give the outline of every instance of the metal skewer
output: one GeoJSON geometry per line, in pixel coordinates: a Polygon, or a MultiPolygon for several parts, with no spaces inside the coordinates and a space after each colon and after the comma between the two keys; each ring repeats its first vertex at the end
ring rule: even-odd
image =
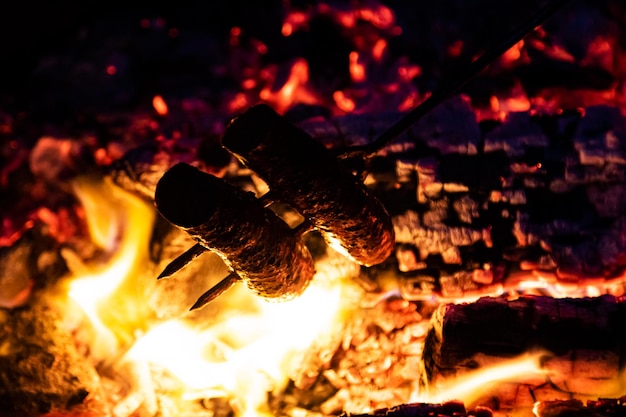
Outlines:
{"type": "Polygon", "coordinates": [[[199,256],[207,251],[205,247],[198,243],[196,243],[186,251],[182,254],[177,257],[171,262],[167,265],[157,278],[158,280],[170,277],[171,276],[186,266],[194,260],[199,256]]]}

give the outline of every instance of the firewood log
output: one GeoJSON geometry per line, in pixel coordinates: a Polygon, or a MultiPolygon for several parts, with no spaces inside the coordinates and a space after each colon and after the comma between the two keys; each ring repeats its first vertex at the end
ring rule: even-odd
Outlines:
{"type": "Polygon", "coordinates": [[[597,396],[612,397],[623,395],[625,388],[622,369],[626,351],[621,323],[626,320],[626,309],[622,300],[611,296],[577,299],[559,299],[527,296],[511,301],[501,298],[481,298],[475,303],[442,305],[432,317],[425,343],[420,381],[424,391],[433,388],[443,380],[463,376],[471,372],[499,364],[527,352],[544,352],[538,365],[543,373],[500,384],[491,391],[488,399],[481,399],[479,404],[494,407],[532,406],[535,401],[597,396]]]}
{"type": "Polygon", "coordinates": [[[578,400],[554,401],[547,401],[539,402],[534,409],[536,417],[585,417],[589,416],[600,417],[616,417],[623,416],[626,412],[626,398],[622,397],[618,399],[602,399],[595,401],[591,400],[584,404],[578,400]]]}
{"type": "Polygon", "coordinates": [[[381,417],[385,416],[390,417],[428,417],[432,416],[449,417],[467,417],[471,416],[476,417],[490,417],[494,414],[488,409],[484,408],[480,408],[472,410],[466,410],[464,403],[457,401],[451,401],[439,404],[419,403],[404,404],[395,407],[379,409],[367,414],[343,414],[342,417],[381,417]]]}
{"type": "MultiPolygon", "coordinates": [[[[617,399],[603,399],[595,401],[589,401],[585,404],[579,400],[561,400],[538,402],[533,411],[528,411],[527,415],[537,417],[614,417],[623,416],[626,411],[625,397],[617,399]]],[[[435,416],[446,417],[450,416],[461,417],[469,416],[476,417],[492,417],[493,411],[486,407],[479,407],[467,409],[463,403],[456,401],[450,401],[445,403],[411,403],[389,408],[378,409],[370,413],[362,414],[343,414],[342,417],[377,417],[381,416],[392,417],[428,417],[435,416]]]]}

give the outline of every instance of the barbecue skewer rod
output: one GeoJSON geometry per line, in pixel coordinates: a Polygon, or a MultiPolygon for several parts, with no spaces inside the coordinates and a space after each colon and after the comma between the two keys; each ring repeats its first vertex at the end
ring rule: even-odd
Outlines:
{"type": "Polygon", "coordinates": [[[159,275],[157,278],[158,280],[170,277],[180,270],[182,269],[202,254],[208,250],[198,242],[191,247],[168,264],[159,275]]]}

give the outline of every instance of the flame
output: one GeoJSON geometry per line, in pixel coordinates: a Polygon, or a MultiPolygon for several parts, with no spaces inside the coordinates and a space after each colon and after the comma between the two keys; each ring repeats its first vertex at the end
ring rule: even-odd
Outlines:
{"type": "Polygon", "coordinates": [[[341,287],[327,288],[324,284],[314,283],[303,295],[292,301],[284,303],[268,303],[244,291],[237,293],[237,303],[254,306],[249,312],[232,316],[200,332],[181,320],[169,321],[151,329],[127,354],[127,358],[133,361],[156,363],[170,371],[186,385],[185,399],[221,397],[233,398],[240,408],[241,415],[268,414],[266,393],[285,386],[290,371],[301,354],[336,321],[341,298],[341,287]]]}
{"type": "Polygon", "coordinates": [[[303,59],[297,59],[292,65],[286,82],[276,91],[272,90],[271,86],[264,87],[260,92],[259,97],[273,106],[280,114],[293,105],[298,103],[315,104],[319,101],[305,86],[309,79],[309,70],[307,61],[303,59]]]}
{"type": "Polygon", "coordinates": [[[431,392],[415,394],[411,401],[420,402],[444,402],[450,400],[459,400],[469,404],[475,404],[484,393],[489,391],[489,385],[509,381],[522,381],[546,375],[546,371],[541,366],[541,360],[546,355],[545,351],[527,354],[493,366],[466,374],[455,379],[449,379],[434,387],[429,387],[431,392]]]}
{"type": "MultiPolygon", "coordinates": [[[[149,376],[152,366],[166,370],[180,382],[183,401],[205,398],[229,398],[238,415],[271,415],[267,402],[267,393],[285,387],[290,375],[314,341],[324,340],[324,333],[330,334],[333,324],[341,321],[343,290],[337,269],[330,276],[321,261],[315,278],[303,295],[289,302],[271,303],[254,295],[241,284],[223,296],[231,309],[214,316],[213,325],[199,324],[180,318],[157,323],[149,314],[129,310],[125,304],[129,300],[139,304],[146,303],[128,290],[137,284],[138,269],[147,262],[147,244],[154,219],[154,210],[143,201],[108,182],[82,179],[73,183],[74,191],[84,208],[88,227],[93,240],[109,257],[107,266],[81,265],[72,269],[82,273],[69,284],[69,294],[84,311],[98,334],[91,350],[94,356],[115,370],[127,366],[149,376]],[[101,306],[107,305],[121,310],[114,321],[101,306]],[[119,334],[129,330],[133,333],[132,341],[121,339],[119,334]]],[[[134,387],[132,393],[116,405],[116,415],[131,415],[138,406],[136,402],[151,402],[140,393],[146,388],[134,387]]]]}
{"type": "Polygon", "coordinates": [[[115,335],[119,329],[111,329],[102,319],[99,310],[102,301],[110,297],[126,278],[131,275],[138,262],[143,261],[147,250],[147,238],[150,234],[154,215],[153,209],[136,197],[106,181],[97,181],[90,179],[82,178],[75,181],[73,185],[75,194],[82,204],[86,214],[87,225],[94,243],[111,256],[107,265],[85,266],[80,276],[70,283],[69,294],[81,307],[92,323],[101,338],[99,346],[109,350],[119,347],[115,335]]]}

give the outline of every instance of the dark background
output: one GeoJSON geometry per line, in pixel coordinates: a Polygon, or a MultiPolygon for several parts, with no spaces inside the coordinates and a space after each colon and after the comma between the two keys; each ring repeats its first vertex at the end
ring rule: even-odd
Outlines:
{"type": "MultiPolygon", "coordinates": [[[[228,36],[231,28],[236,25],[243,29],[243,39],[259,39],[269,47],[265,61],[278,63],[297,57],[305,57],[310,66],[311,82],[318,85],[331,84],[333,89],[345,88],[349,83],[347,55],[352,48],[351,41],[331,19],[318,18],[311,23],[311,30],[284,37],[280,33],[285,8],[283,0],[248,2],[239,0],[221,1],[174,1],[163,4],[141,2],[125,5],[113,2],[82,2],[74,0],[62,0],[55,2],[12,1],[2,6],[0,14],[0,49],[2,56],[0,83],[0,107],[10,113],[24,112],[56,123],[79,111],[131,110],[143,105],[156,94],[166,94],[170,97],[199,97],[210,103],[222,100],[219,91],[234,87],[235,80],[225,71],[217,71],[229,58],[228,36]],[[161,19],[162,27],[146,29],[140,26],[141,19],[161,19]],[[108,77],[105,72],[107,65],[115,65],[118,71],[115,77],[108,77]],[[177,37],[168,36],[170,28],[177,30],[177,37]]],[[[388,47],[394,55],[407,57],[422,68],[422,75],[413,81],[421,91],[431,91],[547,1],[472,0],[412,1],[387,0],[380,2],[394,10],[397,23],[403,30],[402,35],[392,38],[388,47]],[[460,39],[464,44],[462,55],[451,59],[446,48],[460,39]]],[[[623,1],[611,0],[587,1],[574,0],[545,26],[559,35],[568,51],[578,57],[584,56],[584,44],[596,34],[614,30],[626,21],[626,8],[623,1]]],[[[292,0],[291,7],[305,9],[317,2],[292,0]]],[[[349,8],[354,2],[329,1],[333,6],[349,8]]],[[[563,78],[557,72],[553,77],[557,83],[563,78]]]]}

